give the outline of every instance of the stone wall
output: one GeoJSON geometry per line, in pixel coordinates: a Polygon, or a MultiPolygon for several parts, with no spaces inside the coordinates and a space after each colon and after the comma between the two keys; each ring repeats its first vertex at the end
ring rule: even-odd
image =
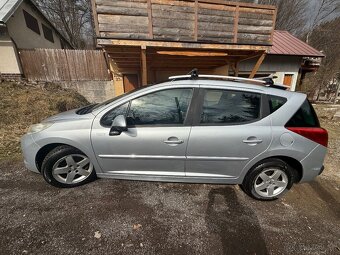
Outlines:
{"type": "Polygon", "coordinates": [[[115,96],[114,90],[114,86],[113,81],[64,81],[60,82],[54,82],[64,88],[73,89],[86,98],[89,102],[98,103],[102,102],[115,96]]]}

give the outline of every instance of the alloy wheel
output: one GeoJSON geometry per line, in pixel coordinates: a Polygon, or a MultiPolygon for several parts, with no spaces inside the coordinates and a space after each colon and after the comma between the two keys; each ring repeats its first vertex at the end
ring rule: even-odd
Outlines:
{"type": "Polygon", "coordinates": [[[80,154],[71,154],[61,158],[53,165],[52,170],[52,175],[58,182],[66,184],[73,184],[81,182],[91,175],[93,169],[93,165],[87,156],[80,154]]]}
{"type": "Polygon", "coordinates": [[[283,192],[286,188],[288,184],[288,178],[285,172],[279,169],[265,169],[257,176],[255,180],[254,185],[255,192],[259,195],[263,197],[269,198],[277,196],[283,192]]]}

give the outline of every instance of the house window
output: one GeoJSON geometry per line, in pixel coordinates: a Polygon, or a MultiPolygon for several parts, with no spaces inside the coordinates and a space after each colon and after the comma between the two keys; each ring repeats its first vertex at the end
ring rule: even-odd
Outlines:
{"type": "Polygon", "coordinates": [[[287,86],[291,87],[293,79],[293,74],[285,74],[284,77],[283,84],[287,86]]]}
{"type": "Polygon", "coordinates": [[[45,39],[46,39],[51,42],[54,43],[54,40],[53,33],[52,29],[49,28],[43,24],[42,25],[43,32],[45,39]]]}
{"type": "Polygon", "coordinates": [[[30,14],[24,10],[23,11],[25,20],[27,27],[31,29],[33,31],[40,35],[40,30],[38,22],[36,18],[35,18],[30,14]]]}

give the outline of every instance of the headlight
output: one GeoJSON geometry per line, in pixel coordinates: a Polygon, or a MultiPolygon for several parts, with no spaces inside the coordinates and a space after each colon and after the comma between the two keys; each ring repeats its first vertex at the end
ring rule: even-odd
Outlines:
{"type": "Polygon", "coordinates": [[[35,124],[30,126],[27,133],[30,134],[39,132],[46,129],[54,124],[51,122],[47,122],[45,123],[41,123],[35,124]]]}

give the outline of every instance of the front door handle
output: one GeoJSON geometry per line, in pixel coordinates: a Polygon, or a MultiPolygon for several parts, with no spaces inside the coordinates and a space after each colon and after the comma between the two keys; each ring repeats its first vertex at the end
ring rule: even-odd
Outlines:
{"type": "Polygon", "coordinates": [[[165,144],[172,145],[176,145],[184,143],[184,140],[180,139],[179,139],[176,137],[169,137],[168,139],[164,141],[165,144]]]}

